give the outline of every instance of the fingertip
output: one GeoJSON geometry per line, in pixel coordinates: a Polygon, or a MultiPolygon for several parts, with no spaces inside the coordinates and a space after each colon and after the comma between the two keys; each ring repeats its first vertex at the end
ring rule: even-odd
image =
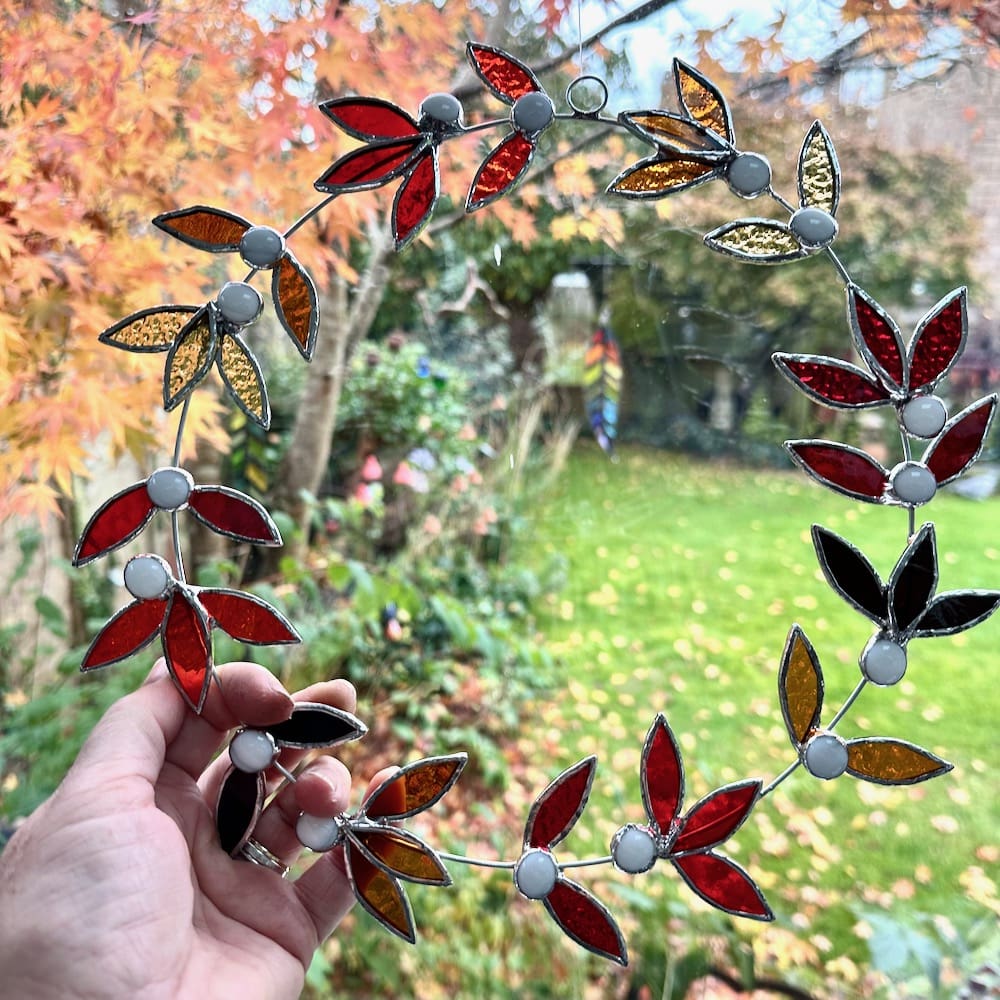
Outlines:
{"type": "Polygon", "coordinates": [[[296,805],[299,811],[318,816],[333,817],[346,812],[350,804],[351,780],[349,771],[341,762],[331,758],[320,758],[317,763],[300,774],[295,785],[295,795],[296,805]]]}
{"type": "Polygon", "coordinates": [[[294,701],[279,680],[262,665],[246,662],[236,662],[222,665],[216,668],[216,686],[221,697],[213,698],[211,692],[203,714],[222,730],[238,725],[261,726],[283,721],[291,716],[294,701]]]}

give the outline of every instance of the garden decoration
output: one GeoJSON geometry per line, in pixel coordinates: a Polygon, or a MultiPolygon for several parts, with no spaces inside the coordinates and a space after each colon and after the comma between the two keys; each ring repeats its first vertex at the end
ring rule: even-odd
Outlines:
{"type": "MultiPolygon", "coordinates": [[[[466,52],[475,73],[507,111],[502,118],[467,125],[461,103],[447,92],[428,96],[414,115],[379,97],[342,97],[320,105],[332,123],[361,143],[322,172],[315,186],[327,196],[285,230],[252,223],[218,207],[192,206],[158,216],[153,223],[167,234],[209,253],[238,253],[249,269],[243,282],[228,282],[208,303],[155,306],[126,317],[101,334],[102,342],[122,350],[165,354],[161,393],[165,409],[181,408],[172,462],[106,501],[90,519],[76,548],[75,563],[83,566],[135,538],[159,511],[172,519],[172,556],[135,555],[125,566],[124,583],[133,599],[101,629],[83,659],[87,671],[127,658],[159,635],[170,676],[192,711],[200,712],[214,677],[211,636],[216,627],[248,643],[295,643],[299,636],[278,611],[250,593],[196,586],[186,579],[178,524],[183,511],[231,539],[265,546],[282,543],[273,519],[256,500],[223,486],[199,485],[178,465],[189,399],[215,364],[229,395],[248,417],[267,428],[270,412],[265,380],[247,340],[265,302],[252,283],[260,272],[271,271],[271,298],[278,320],[306,362],[313,353],[319,321],[316,288],[288,246],[297,229],[340,196],[398,182],[391,213],[392,238],[400,251],[416,238],[435,210],[440,192],[439,157],[449,141],[483,131],[500,133],[471,181],[464,205],[472,213],[507,195],[530,170],[543,132],[563,127],[614,127],[644,145],[647,154],[610,181],[609,194],[635,200],[659,199],[718,179],[742,199],[771,198],[780,218],[748,217],[729,220],[703,237],[708,247],[741,261],[775,265],[824,254],[845,284],[850,344],[865,367],[836,358],[777,352],[773,362],[795,387],[825,406],[851,410],[881,406],[891,410],[899,430],[899,461],[889,469],[863,450],[833,440],[786,441],[790,456],[811,478],[849,498],[904,511],[907,543],[885,582],[857,546],[818,524],[811,531],[819,566],[834,591],[874,624],[873,634],[859,655],[860,681],[824,723],[825,677],[819,656],[800,625],[792,625],[777,667],[779,705],[794,755],[789,767],[769,782],[752,777],[717,788],[684,811],[685,771],[677,741],[665,716],[656,715],[642,746],[638,786],[647,822],[622,825],[604,857],[558,861],[553,849],[568,839],[586,807],[598,760],[589,756],[557,775],[538,795],[526,820],[521,852],[515,860],[476,859],[437,850],[400,824],[437,803],[457,781],[467,760],[464,752],[413,761],[384,781],[356,811],[328,819],[303,815],[297,827],[302,844],[320,852],[342,845],[350,881],[361,905],[390,932],[414,942],[417,930],[402,881],[435,887],[450,884],[447,863],[509,869],[517,892],[539,902],[570,938],[597,954],[626,965],[626,944],[610,910],[566,872],[606,864],[637,879],[667,860],[696,895],[727,914],[769,921],[773,912],[750,874],[718,851],[768,795],[800,767],[821,780],[845,775],[892,786],[920,782],[945,773],[953,765],[894,735],[855,737],[841,735],[850,709],[864,688],[896,685],[907,669],[911,641],[962,632],[989,617],[1000,605],[1000,591],[958,590],[939,592],[936,526],[916,523],[916,513],[944,485],[967,471],[980,454],[996,409],[995,393],[950,416],[936,389],[959,358],[967,339],[966,290],[950,292],[922,318],[907,346],[893,318],[857,285],[834,252],[841,175],[832,139],[818,121],[809,126],[799,153],[795,204],[774,192],[767,158],[739,148],[728,104],[712,81],[678,59],[672,63],[679,110],[633,110],[607,115],[608,87],[598,78],[582,75],[569,85],[562,111],[529,67],[499,49],[470,42],[466,52]]],[[[278,726],[243,729],[234,736],[217,809],[221,850],[285,874],[285,867],[252,835],[265,798],[264,769],[280,766],[281,749],[330,747],[365,735],[365,724],[348,713],[306,703],[278,726]]],[[[622,362],[615,338],[602,328],[591,342],[586,365],[588,420],[601,446],[610,451],[615,435],[622,362]]]]}

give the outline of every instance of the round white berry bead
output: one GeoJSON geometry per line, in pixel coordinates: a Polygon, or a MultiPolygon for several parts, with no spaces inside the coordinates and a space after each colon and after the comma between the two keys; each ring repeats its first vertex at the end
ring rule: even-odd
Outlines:
{"type": "Polygon", "coordinates": [[[813,207],[801,208],[794,213],[789,223],[790,228],[793,233],[805,247],[812,249],[822,248],[832,243],[837,234],[838,228],[836,220],[828,212],[813,207]]]}
{"type": "Polygon", "coordinates": [[[260,315],[263,309],[263,298],[257,290],[245,282],[228,282],[221,289],[216,301],[219,310],[224,320],[236,326],[245,326],[255,321],[260,315]]]}
{"type": "Polygon", "coordinates": [[[936,494],[937,484],[934,475],[926,465],[916,462],[903,462],[896,465],[891,472],[889,483],[893,494],[903,503],[917,505],[929,502],[936,494]]]}
{"type": "Polygon", "coordinates": [[[178,510],[186,504],[194,487],[193,477],[185,470],[174,467],[163,467],[154,471],[147,480],[146,488],[150,501],[159,509],[171,511],[178,510]]]}
{"type": "Polygon", "coordinates": [[[142,554],[129,559],[124,569],[124,582],[127,589],[135,598],[142,600],[162,599],[168,591],[172,580],[172,575],[168,564],[161,557],[151,554],[142,554]]]}
{"type": "Polygon", "coordinates": [[[234,766],[239,770],[250,773],[260,772],[271,765],[277,754],[277,748],[273,737],[268,733],[261,730],[247,729],[235,735],[229,746],[229,756],[234,766]]]}
{"type": "Polygon", "coordinates": [[[808,771],[815,777],[828,780],[838,777],[846,771],[848,763],[848,753],[846,744],[841,738],[832,733],[820,733],[810,739],[804,750],[803,761],[808,771]]]}
{"type": "Polygon", "coordinates": [[[611,854],[615,866],[628,874],[638,874],[649,870],[656,861],[657,853],[655,838],[649,828],[628,824],[617,831],[611,840],[611,854]]]}
{"type": "Polygon", "coordinates": [[[285,240],[281,233],[269,226],[257,226],[249,228],[240,240],[239,251],[242,260],[251,267],[265,269],[273,267],[280,259],[285,251],[285,240]]]}
{"type": "Polygon", "coordinates": [[[864,677],[876,685],[889,686],[896,684],[904,675],[907,665],[907,655],[904,647],[891,640],[883,638],[871,642],[863,652],[860,665],[864,677]]]}
{"type": "Polygon", "coordinates": [[[536,847],[524,853],[516,864],[514,871],[514,882],[517,889],[529,899],[543,899],[552,891],[558,878],[559,872],[554,858],[549,851],[536,847]]]}
{"type": "Polygon", "coordinates": [[[326,852],[336,845],[341,838],[341,826],[337,818],[323,817],[303,813],[299,816],[296,826],[296,835],[301,844],[311,850],[318,852],[326,852]]]}
{"type": "Polygon", "coordinates": [[[902,407],[901,417],[904,428],[912,436],[925,439],[934,437],[941,431],[947,419],[947,410],[943,401],[936,395],[914,397],[902,407]]]}
{"type": "Polygon", "coordinates": [[[726,172],[726,178],[730,188],[737,195],[744,198],[755,198],[767,190],[771,182],[771,167],[769,161],[762,155],[755,153],[740,153],[730,163],[726,172]]]}

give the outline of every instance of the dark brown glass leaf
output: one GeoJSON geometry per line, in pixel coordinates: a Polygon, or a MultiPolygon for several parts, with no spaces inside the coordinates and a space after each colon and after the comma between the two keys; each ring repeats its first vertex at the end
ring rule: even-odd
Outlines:
{"type": "Polygon", "coordinates": [[[929,523],[922,526],[901,556],[889,580],[888,588],[890,621],[898,632],[906,632],[924,611],[937,585],[938,571],[934,525],[929,523]]]}
{"type": "Polygon", "coordinates": [[[251,834],[263,804],[264,794],[264,781],[262,773],[250,773],[232,767],[224,778],[217,805],[216,824],[222,848],[232,856],[241,848],[251,834]]]}
{"type": "Polygon", "coordinates": [[[938,595],[929,605],[926,611],[917,621],[913,630],[914,637],[951,635],[973,627],[992,615],[1000,605],[1000,593],[993,591],[953,591],[938,595]]]}
{"type": "Polygon", "coordinates": [[[367,732],[367,727],[351,713],[320,703],[298,702],[293,709],[291,717],[287,720],[265,727],[279,745],[302,749],[331,747],[340,743],[359,738],[367,732]]]}
{"type": "Polygon", "coordinates": [[[888,622],[888,609],[885,591],[878,573],[863,553],[838,535],[818,525],[812,525],[812,537],[820,566],[828,582],[843,598],[876,623],[883,625],[888,622]]]}

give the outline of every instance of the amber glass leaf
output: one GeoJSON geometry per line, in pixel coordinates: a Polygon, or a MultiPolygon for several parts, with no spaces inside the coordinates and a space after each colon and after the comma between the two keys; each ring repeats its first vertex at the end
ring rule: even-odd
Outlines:
{"type": "Polygon", "coordinates": [[[435,852],[414,835],[404,830],[386,827],[378,830],[353,830],[348,834],[374,863],[396,875],[415,882],[440,886],[451,885],[451,877],[435,852]]]}
{"type": "Polygon", "coordinates": [[[319,327],[319,310],[317,293],[313,281],[305,270],[291,254],[286,252],[272,276],[272,296],[279,321],[290,336],[303,358],[309,362],[313,354],[319,327]]]}
{"type": "Polygon", "coordinates": [[[684,794],[684,770],[679,748],[664,715],[658,714],[646,737],[640,763],[640,782],[643,801],[648,818],[661,834],[665,835],[670,832],[672,823],[679,813],[684,794]]]}
{"type": "Polygon", "coordinates": [[[736,220],[718,228],[705,236],[703,241],[712,249],[753,263],[770,264],[804,258],[809,253],[800,244],[787,225],[770,220],[761,219],[736,220]]]}
{"type": "Polygon", "coordinates": [[[227,335],[222,338],[219,360],[219,367],[225,384],[232,397],[247,416],[266,429],[270,423],[270,406],[260,366],[252,353],[237,336],[227,335]]]}
{"type": "Polygon", "coordinates": [[[716,134],[688,118],[664,111],[644,111],[640,112],[624,112],[619,115],[619,121],[641,138],[678,154],[703,154],[715,159],[729,155],[731,151],[716,134]]]}
{"type": "Polygon", "coordinates": [[[543,90],[534,74],[527,66],[508,54],[496,48],[476,43],[468,42],[467,47],[467,56],[474,70],[496,97],[507,104],[512,104],[520,97],[526,94],[543,90]]]}
{"type": "Polygon", "coordinates": [[[251,225],[248,221],[237,215],[226,211],[203,206],[196,206],[159,215],[152,220],[154,225],[170,235],[193,247],[213,252],[237,251],[241,239],[251,225]]]}
{"type": "Polygon", "coordinates": [[[779,677],[779,694],[782,711],[791,740],[796,748],[800,747],[820,722],[824,691],[823,674],[816,654],[811,644],[798,625],[794,625],[789,633],[783,654],[779,677]]]}
{"type": "Polygon", "coordinates": [[[100,342],[123,349],[139,353],[163,351],[169,349],[184,328],[201,307],[168,305],[146,309],[130,315],[107,329],[99,337],[100,342]]]}
{"type": "Polygon", "coordinates": [[[524,843],[526,847],[550,848],[562,840],[567,834],[581,814],[586,804],[596,769],[597,757],[589,756],[558,775],[537,798],[530,811],[525,828],[524,843]]]}
{"type": "Polygon", "coordinates": [[[612,960],[624,966],[628,963],[626,944],[616,922],[607,908],[584,888],[562,877],[544,900],[544,905],[564,933],[583,947],[601,956],[612,960]]]}
{"type": "Polygon", "coordinates": [[[361,810],[363,814],[372,817],[402,819],[430,807],[442,797],[457,780],[467,761],[465,753],[422,759],[407,765],[384,781],[371,795],[361,810]]]}
{"type": "Polygon", "coordinates": [[[386,928],[410,943],[414,943],[416,938],[411,908],[402,888],[395,879],[373,863],[350,843],[345,855],[348,874],[358,900],[367,911],[386,928]]]}
{"type": "Polygon", "coordinates": [[[712,162],[694,160],[679,156],[656,156],[642,160],[623,171],[608,187],[608,192],[633,199],[655,199],[687,189],[713,179],[719,175],[719,166],[712,162]]]}
{"type": "Polygon", "coordinates": [[[848,773],[860,778],[883,784],[897,785],[917,783],[948,772],[953,766],[930,752],[904,741],[885,738],[866,738],[847,741],[848,773]]]}
{"type": "Polygon", "coordinates": [[[206,308],[188,324],[170,350],[166,361],[163,391],[164,408],[169,411],[185,398],[207,374],[214,359],[216,340],[212,312],[206,308]]]}
{"type": "Polygon", "coordinates": [[[814,207],[822,209],[831,215],[835,214],[839,203],[840,185],[840,172],[832,141],[820,121],[815,121],[806,136],[800,154],[798,168],[798,186],[800,201],[803,207],[814,207]]]}
{"type": "Polygon", "coordinates": [[[718,89],[702,74],[679,59],[674,59],[674,76],[680,102],[693,119],[722,137],[730,144],[735,144],[730,114],[727,104],[718,89]]]}

